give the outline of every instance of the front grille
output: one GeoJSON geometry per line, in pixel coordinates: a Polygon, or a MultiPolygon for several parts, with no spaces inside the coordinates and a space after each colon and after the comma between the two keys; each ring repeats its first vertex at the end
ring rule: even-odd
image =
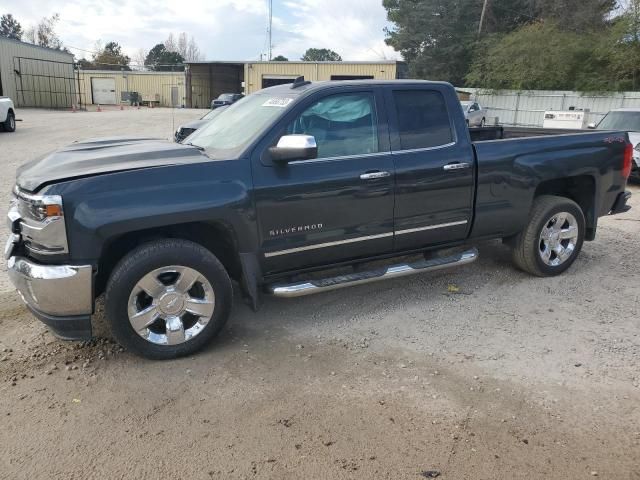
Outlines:
{"type": "Polygon", "coordinates": [[[180,142],[195,131],[197,129],[189,128],[181,128],[176,132],[175,136],[175,140],[176,142],[180,142]]]}

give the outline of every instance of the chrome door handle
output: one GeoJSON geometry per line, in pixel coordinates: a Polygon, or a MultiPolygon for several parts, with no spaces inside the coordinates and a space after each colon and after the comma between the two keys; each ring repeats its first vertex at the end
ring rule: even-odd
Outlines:
{"type": "Polygon", "coordinates": [[[360,175],[360,179],[365,180],[377,179],[391,176],[391,173],[386,171],[378,171],[374,172],[370,172],[366,173],[360,175]]]}
{"type": "Polygon", "coordinates": [[[445,171],[458,170],[465,169],[470,167],[470,163],[452,163],[444,166],[443,168],[445,171]]]}

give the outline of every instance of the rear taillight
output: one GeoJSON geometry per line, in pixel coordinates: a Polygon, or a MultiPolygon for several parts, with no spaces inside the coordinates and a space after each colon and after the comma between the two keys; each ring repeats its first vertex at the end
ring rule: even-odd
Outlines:
{"type": "Polygon", "coordinates": [[[627,143],[625,147],[624,155],[622,172],[623,178],[627,179],[630,175],[632,167],[633,155],[633,146],[631,143],[627,143]]]}

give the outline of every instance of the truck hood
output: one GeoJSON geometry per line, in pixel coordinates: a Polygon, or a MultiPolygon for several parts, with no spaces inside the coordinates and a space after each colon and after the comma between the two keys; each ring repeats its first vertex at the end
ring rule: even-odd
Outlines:
{"type": "Polygon", "coordinates": [[[194,147],[175,143],[164,140],[148,138],[118,138],[93,139],[74,143],[34,161],[28,162],[19,168],[16,175],[18,187],[30,192],[36,191],[45,185],[75,178],[145,168],[200,162],[210,160],[200,151],[194,147]]]}

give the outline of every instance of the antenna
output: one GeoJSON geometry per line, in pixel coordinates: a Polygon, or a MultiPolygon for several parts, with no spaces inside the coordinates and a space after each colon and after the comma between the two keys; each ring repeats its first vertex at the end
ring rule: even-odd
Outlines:
{"type": "Polygon", "coordinates": [[[273,0],[269,0],[269,17],[268,38],[268,60],[271,61],[272,57],[272,20],[273,4],[273,0]]]}

